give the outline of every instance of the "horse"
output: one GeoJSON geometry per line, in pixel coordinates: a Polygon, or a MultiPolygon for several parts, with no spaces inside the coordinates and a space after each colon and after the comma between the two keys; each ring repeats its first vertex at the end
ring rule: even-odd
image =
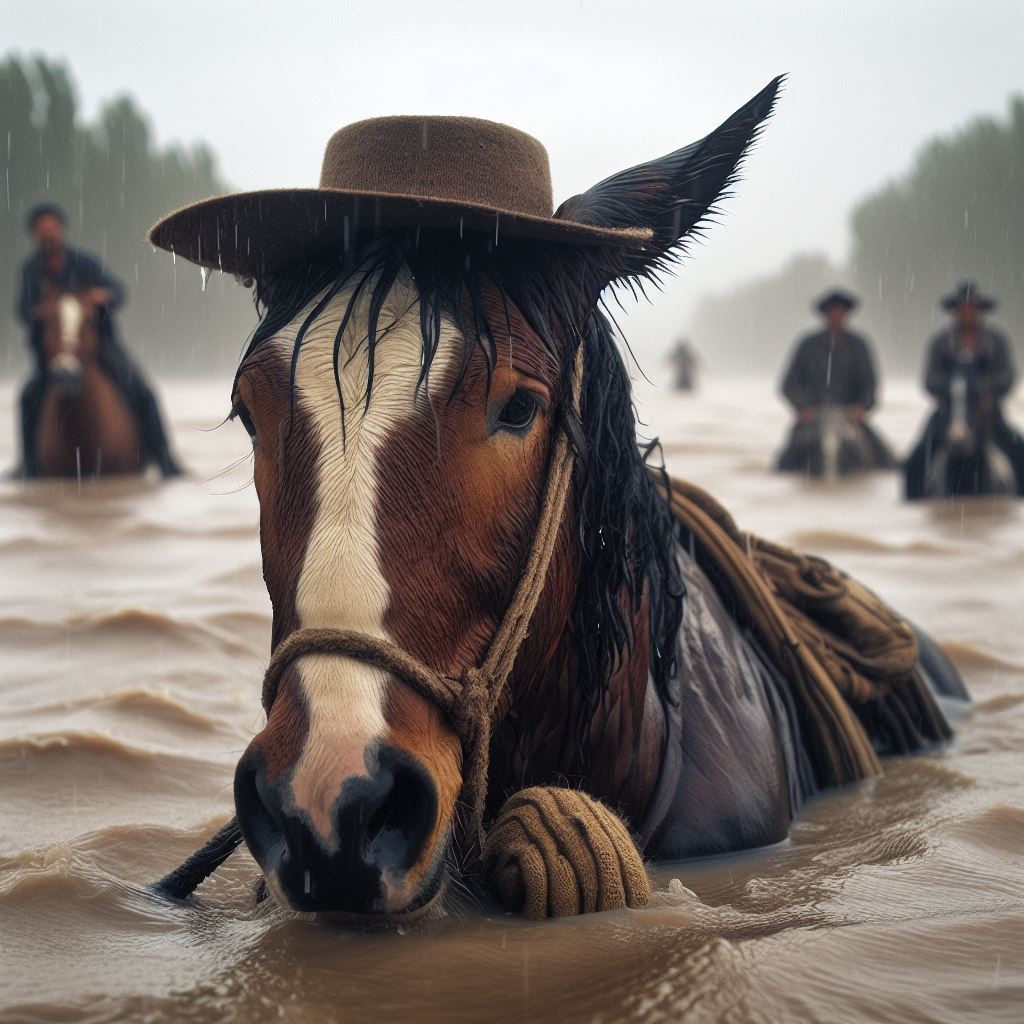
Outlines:
{"type": "Polygon", "coordinates": [[[38,313],[42,350],[45,363],[44,396],[34,439],[37,470],[41,476],[63,476],[140,473],[145,469],[139,454],[139,437],[133,416],[100,362],[99,308],[92,302],[88,289],[78,294],[62,293],[47,284],[38,313]]]}
{"type": "Polygon", "coordinates": [[[929,431],[935,431],[942,438],[930,455],[925,467],[923,497],[930,499],[967,496],[1008,496],[1017,494],[1017,482],[1013,466],[1006,454],[994,441],[995,404],[972,387],[969,372],[961,371],[954,374],[950,382],[949,412],[943,435],[940,420],[936,417],[929,426],[929,431]]]}
{"type": "Polygon", "coordinates": [[[798,422],[793,428],[785,450],[778,458],[778,470],[788,472],[803,472],[809,476],[834,481],[842,476],[887,468],[892,465],[891,458],[883,441],[865,424],[857,420],[850,408],[840,405],[826,405],[818,408],[814,419],[809,422],[798,422]]]}
{"type": "MultiPolygon", "coordinates": [[[[263,689],[267,718],[238,761],[233,784],[238,827],[271,892],[283,906],[366,922],[411,920],[436,905],[471,853],[462,793],[484,747],[483,820],[492,821],[511,792],[555,784],[599,798],[627,822],[645,858],[675,859],[751,849],[783,841],[804,799],[822,789],[876,772],[876,752],[917,751],[950,734],[939,712],[898,715],[884,699],[857,713],[803,701],[791,658],[804,650],[789,631],[774,645],[739,612],[744,601],[677,512],[672,485],[638,445],[629,373],[600,300],[608,286],[648,281],[669,267],[721,196],[774,101],[777,81],[701,142],[619,174],[562,204],[553,217],[606,227],[650,225],[649,242],[633,249],[578,245],[444,224],[346,218],[344,241],[254,274],[260,319],[235,375],[230,414],[251,437],[265,583],[271,600],[273,657],[263,689]],[[514,612],[526,616],[503,655],[508,672],[492,704],[480,703],[479,678],[514,612]],[[816,721],[843,715],[852,744],[815,742],[816,721]],[[539,573],[534,558],[541,535],[550,559],[539,573]],[[524,579],[536,603],[520,613],[524,579]],[[449,703],[439,699],[440,680],[453,681],[449,703]],[[568,465],[567,490],[551,495],[568,465]]],[[[955,671],[928,639],[899,624],[919,676],[938,690],[960,686],[955,671]]],[[[216,866],[234,843],[231,822],[206,848],[216,866]]],[[[193,875],[186,893],[213,868],[199,854],[179,870],[193,875]]],[[[714,536],[716,512],[710,505],[696,516],[714,536]]],[[[773,602],[760,583],[751,600],[773,602]]]]}

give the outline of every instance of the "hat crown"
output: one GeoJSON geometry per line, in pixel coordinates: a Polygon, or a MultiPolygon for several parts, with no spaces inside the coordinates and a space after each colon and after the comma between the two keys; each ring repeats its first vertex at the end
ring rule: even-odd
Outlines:
{"type": "Polygon", "coordinates": [[[553,201],[548,155],[542,144],[530,135],[509,126],[483,119],[440,116],[395,116],[363,120],[337,130],[326,146],[320,180],[320,188],[463,203],[546,218],[553,216],[553,201]]]}

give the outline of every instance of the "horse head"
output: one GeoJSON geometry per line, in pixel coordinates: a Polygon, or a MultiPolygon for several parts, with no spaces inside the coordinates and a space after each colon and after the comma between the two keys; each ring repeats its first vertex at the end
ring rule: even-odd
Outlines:
{"type": "MultiPolygon", "coordinates": [[[[636,445],[628,374],[597,301],[610,282],[643,282],[671,262],[728,185],[775,96],[775,82],[703,141],[612,177],[562,205],[556,215],[600,226],[649,225],[654,238],[642,252],[393,228],[255,282],[263,316],[235,377],[234,412],[252,437],[265,580],[272,603],[275,647],[302,629],[345,630],[404,653],[439,677],[458,680],[481,663],[506,615],[529,558],[556,441],[567,435],[575,459],[571,491],[537,608],[492,718],[513,752],[544,733],[522,708],[540,707],[554,729],[586,733],[614,672],[630,671],[643,683],[672,671],[682,589],[671,548],[672,525],[636,445]],[[582,362],[582,383],[572,385],[577,359],[582,362]]],[[[292,908],[369,917],[405,918],[426,908],[442,888],[460,821],[465,749],[450,714],[385,660],[306,650],[284,667],[267,701],[267,721],[239,761],[235,779],[236,808],[243,835],[275,894],[292,908]]],[[[491,804],[523,781],[513,753],[488,779],[491,804]]],[[[540,749],[553,771],[566,770],[561,750],[540,749]]]]}
{"type": "Polygon", "coordinates": [[[92,301],[88,290],[79,293],[61,292],[49,284],[44,287],[43,297],[39,312],[42,344],[48,381],[63,399],[76,399],[81,392],[84,366],[96,357],[98,349],[97,307],[92,301]]]}

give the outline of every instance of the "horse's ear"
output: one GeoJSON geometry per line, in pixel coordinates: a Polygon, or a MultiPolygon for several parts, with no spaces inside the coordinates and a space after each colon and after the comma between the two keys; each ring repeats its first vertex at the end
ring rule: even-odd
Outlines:
{"type": "Polygon", "coordinates": [[[760,126],[771,113],[784,76],[779,76],[705,138],[660,158],[613,175],[586,191],[563,202],[554,217],[607,228],[648,228],[654,235],[642,250],[627,253],[622,266],[614,271],[612,277],[644,276],[654,273],[683,251],[687,238],[701,233],[702,223],[735,180],[742,158],[759,133],[760,126]]]}

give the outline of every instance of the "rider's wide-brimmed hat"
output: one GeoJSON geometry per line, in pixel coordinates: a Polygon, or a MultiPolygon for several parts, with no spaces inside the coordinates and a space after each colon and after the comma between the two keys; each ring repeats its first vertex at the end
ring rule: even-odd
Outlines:
{"type": "Polygon", "coordinates": [[[548,157],[543,144],[528,134],[503,124],[474,118],[437,116],[394,116],[364,120],[339,129],[327,143],[318,188],[272,189],[215,197],[195,203],[164,217],[150,230],[150,242],[204,267],[249,277],[333,246],[346,247],[358,231],[394,226],[418,225],[484,233],[494,238],[519,237],[569,244],[641,248],[653,235],[648,227],[599,227],[558,216],[554,209],[548,157]]]}
{"type": "Polygon", "coordinates": [[[994,309],[997,304],[995,299],[981,293],[976,283],[972,281],[961,281],[955,290],[941,299],[942,308],[951,312],[965,302],[972,302],[981,310],[985,311],[994,309]]]}
{"type": "Polygon", "coordinates": [[[820,313],[824,313],[826,309],[834,305],[841,305],[848,311],[856,308],[859,303],[858,299],[850,293],[840,289],[832,289],[815,302],[815,309],[820,313]]]}

